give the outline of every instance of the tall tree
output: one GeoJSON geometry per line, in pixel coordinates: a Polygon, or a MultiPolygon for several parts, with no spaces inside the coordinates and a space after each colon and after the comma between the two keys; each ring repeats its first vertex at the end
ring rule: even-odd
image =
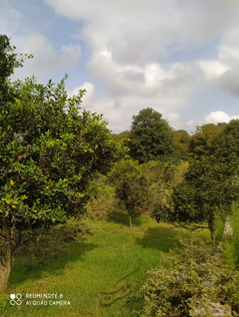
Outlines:
{"type": "Polygon", "coordinates": [[[137,160],[142,163],[152,160],[160,160],[165,159],[170,156],[173,152],[173,131],[166,120],[163,119],[161,114],[151,108],[147,108],[142,110],[141,110],[137,116],[133,116],[133,121],[131,126],[130,149],[130,154],[132,158],[137,160]]]}
{"type": "MultiPolygon", "coordinates": [[[[24,245],[36,238],[40,230],[46,230],[60,222],[64,222],[70,217],[79,217],[90,197],[89,183],[95,172],[106,173],[113,162],[124,155],[124,149],[113,141],[113,137],[106,127],[107,122],[103,120],[102,115],[92,114],[84,109],[79,115],[80,104],[85,91],[80,90],[78,95],[68,98],[64,82],[67,76],[55,87],[51,81],[45,86],[36,83],[35,79],[29,78],[23,82],[19,81],[12,83],[3,76],[8,76],[9,72],[1,72],[0,77],[0,82],[6,81],[6,89],[0,91],[1,106],[0,111],[0,291],[7,289],[8,279],[15,260],[24,245]],[[68,113],[63,109],[68,106],[68,113]]],[[[14,69],[14,65],[10,63],[9,67],[14,69]]]]}

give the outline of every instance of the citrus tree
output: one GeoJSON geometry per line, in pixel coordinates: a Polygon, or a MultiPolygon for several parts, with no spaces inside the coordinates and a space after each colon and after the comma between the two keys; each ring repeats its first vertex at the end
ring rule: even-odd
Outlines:
{"type": "Polygon", "coordinates": [[[7,288],[9,276],[15,260],[23,246],[34,239],[40,230],[47,230],[51,227],[70,218],[77,218],[83,213],[85,204],[89,200],[91,193],[89,186],[90,181],[95,172],[106,173],[113,162],[124,156],[125,150],[120,143],[115,142],[111,133],[106,127],[107,122],[101,116],[79,108],[85,91],[80,90],[78,95],[68,98],[65,86],[66,75],[56,87],[50,82],[46,85],[37,84],[35,78],[28,78],[24,81],[11,82],[7,77],[13,73],[15,67],[19,66],[16,57],[7,37],[0,35],[0,55],[4,57],[0,64],[1,69],[0,78],[1,85],[0,94],[1,105],[0,110],[0,291],[7,288]]]}
{"type": "Polygon", "coordinates": [[[114,168],[111,171],[108,176],[109,179],[113,184],[115,188],[115,196],[119,199],[120,205],[127,210],[129,216],[130,224],[132,228],[134,220],[138,217],[146,210],[149,199],[148,185],[148,181],[142,169],[138,163],[139,162],[127,159],[115,164],[114,168]]]}

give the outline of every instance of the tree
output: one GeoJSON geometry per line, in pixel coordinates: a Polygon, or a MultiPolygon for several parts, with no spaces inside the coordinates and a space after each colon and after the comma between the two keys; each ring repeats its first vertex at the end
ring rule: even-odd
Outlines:
{"type": "MultiPolygon", "coordinates": [[[[40,231],[47,230],[53,226],[70,218],[78,218],[84,211],[84,207],[91,195],[89,183],[96,171],[106,174],[113,162],[124,156],[125,150],[114,141],[110,132],[106,127],[107,122],[103,120],[102,115],[92,114],[84,109],[79,115],[81,101],[85,91],[80,90],[78,95],[68,98],[64,83],[67,76],[55,87],[51,81],[45,86],[36,83],[35,78],[27,78],[24,82],[18,81],[12,83],[4,77],[9,73],[2,72],[0,82],[6,81],[6,89],[0,91],[0,98],[2,102],[0,110],[0,291],[7,289],[8,279],[15,260],[24,245],[36,238],[40,231]],[[63,109],[68,106],[68,113],[63,109]]],[[[9,67],[15,67],[9,63],[9,67]]]]}
{"type": "Polygon", "coordinates": [[[150,215],[152,214],[155,204],[163,206],[167,204],[172,192],[174,187],[181,181],[188,168],[188,162],[183,161],[179,162],[178,160],[177,164],[170,162],[154,161],[150,161],[145,163],[141,164],[141,169],[145,175],[147,179],[147,189],[149,194],[146,210],[147,214],[150,215]]]}
{"type": "Polygon", "coordinates": [[[147,180],[140,167],[137,161],[129,160],[124,160],[116,164],[108,176],[110,181],[114,184],[116,196],[120,201],[120,204],[126,209],[129,215],[130,227],[132,227],[135,218],[140,216],[146,208],[149,197],[149,194],[147,190],[147,180]]]}
{"type": "Polygon", "coordinates": [[[217,126],[224,128],[228,125],[227,124],[226,122],[220,122],[216,124],[218,125],[217,126]]]}
{"type": "Polygon", "coordinates": [[[239,119],[232,119],[226,126],[223,130],[214,140],[211,147],[210,153],[213,155],[217,156],[218,160],[219,160],[225,163],[230,164],[232,155],[235,154],[237,158],[237,162],[239,165],[239,119]]]}
{"type": "Polygon", "coordinates": [[[209,157],[202,156],[200,159],[194,160],[190,163],[189,168],[185,176],[184,180],[175,187],[171,197],[169,205],[164,206],[164,208],[160,208],[156,204],[154,211],[154,216],[158,222],[160,221],[164,221],[192,230],[200,229],[205,227],[202,223],[207,222],[211,235],[212,241],[214,241],[214,234],[216,227],[216,220],[218,217],[225,222],[227,216],[231,211],[231,203],[238,200],[238,186],[236,181],[235,183],[235,175],[237,168],[236,163],[229,165],[219,162],[216,157],[211,156],[209,157]]]}
{"type": "Polygon", "coordinates": [[[173,133],[172,129],[168,124],[166,120],[162,119],[162,115],[156,111],[151,108],[148,108],[141,110],[137,116],[133,116],[133,121],[131,126],[130,147],[130,154],[133,159],[137,160],[141,163],[146,162],[152,160],[162,160],[170,156],[173,152],[173,133]]]}
{"type": "Polygon", "coordinates": [[[174,149],[173,156],[177,158],[177,160],[183,160],[187,161],[190,160],[189,146],[191,138],[189,135],[186,130],[181,129],[181,130],[174,131],[174,149]]]}
{"type": "Polygon", "coordinates": [[[216,138],[223,129],[223,127],[214,125],[215,124],[204,124],[206,125],[198,126],[196,127],[196,131],[192,137],[189,146],[189,151],[195,155],[198,156],[205,155],[209,155],[213,140],[216,138]]]}

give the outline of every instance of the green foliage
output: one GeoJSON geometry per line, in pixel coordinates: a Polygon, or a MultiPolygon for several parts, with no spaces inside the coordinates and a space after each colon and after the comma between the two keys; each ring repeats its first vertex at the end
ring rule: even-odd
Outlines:
{"type": "Polygon", "coordinates": [[[200,229],[205,221],[207,222],[211,233],[212,240],[214,240],[215,224],[216,217],[218,216],[225,222],[227,215],[230,214],[232,202],[238,200],[238,186],[235,182],[235,174],[236,168],[235,163],[229,166],[218,161],[216,157],[204,157],[204,156],[199,159],[191,162],[188,170],[183,181],[174,188],[172,196],[171,195],[169,206],[164,206],[164,208],[160,208],[160,206],[156,205],[154,211],[154,216],[158,222],[161,221],[166,221],[184,226],[186,229],[192,223],[197,224],[190,228],[192,230],[200,229]]]}
{"type": "Polygon", "coordinates": [[[198,126],[196,127],[196,131],[192,137],[189,146],[189,151],[195,155],[197,156],[208,155],[210,152],[213,140],[222,132],[223,128],[217,125],[211,124],[204,124],[206,125],[198,126]]]}
{"type": "Polygon", "coordinates": [[[187,131],[184,130],[182,129],[180,130],[174,131],[174,149],[173,156],[177,158],[179,160],[183,160],[187,161],[190,159],[189,146],[191,138],[187,132],[187,131]]]}
{"type": "Polygon", "coordinates": [[[6,294],[2,292],[0,292],[0,313],[4,313],[6,311],[9,306],[10,298],[9,294],[6,294]]]}
{"type": "Polygon", "coordinates": [[[123,142],[123,146],[124,145],[128,147],[130,146],[130,142],[131,132],[127,130],[125,131],[124,131],[118,134],[114,134],[114,140],[117,142],[123,142]]]}
{"type": "Polygon", "coordinates": [[[130,226],[131,226],[135,218],[140,216],[146,208],[149,197],[149,194],[147,186],[147,179],[143,173],[137,161],[129,160],[123,160],[115,165],[111,172],[108,174],[109,179],[115,188],[115,192],[116,196],[120,201],[121,206],[126,209],[129,215],[130,221],[130,226]]]}
{"type": "Polygon", "coordinates": [[[133,121],[131,126],[130,145],[130,154],[133,159],[137,160],[141,163],[146,162],[152,160],[161,160],[165,159],[170,156],[173,152],[173,133],[172,129],[168,124],[166,120],[162,119],[162,115],[156,111],[151,108],[147,108],[142,110],[141,110],[137,116],[133,116],[133,121]]]}
{"type": "Polygon", "coordinates": [[[217,126],[224,128],[228,125],[227,124],[226,122],[220,122],[216,124],[218,125],[217,126]]]}
{"type": "Polygon", "coordinates": [[[148,186],[147,184],[149,194],[150,196],[148,200],[147,208],[147,212],[150,216],[153,210],[153,209],[156,204],[163,206],[167,205],[168,203],[174,187],[183,179],[183,176],[187,170],[188,166],[187,162],[183,161],[172,164],[171,162],[154,161],[150,161],[141,165],[142,170],[147,180],[148,186]]]}
{"type": "Polygon", "coordinates": [[[99,178],[94,179],[91,183],[92,184],[90,185],[95,187],[96,196],[91,198],[89,202],[86,205],[86,212],[85,217],[86,217],[93,220],[105,220],[113,213],[117,206],[118,202],[115,196],[115,192],[113,187],[108,185],[107,184],[107,177],[100,174],[99,178]]]}
{"type": "Polygon", "coordinates": [[[189,240],[180,240],[182,244],[183,248],[175,248],[169,255],[164,258],[159,267],[152,271],[147,272],[149,276],[140,290],[138,294],[134,294],[131,299],[134,300],[138,299],[144,302],[143,310],[137,313],[137,316],[143,317],[156,316],[166,316],[171,317],[176,316],[180,317],[199,316],[194,312],[198,301],[202,300],[203,306],[209,310],[208,316],[212,316],[210,313],[210,302],[219,302],[223,305],[232,307],[235,313],[234,316],[238,316],[239,308],[239,291],[238,286],[239,272],[233,270],[228,267],[223,266],[218,258],[217,253],[215,248],[198,239],[189,240]]]}
{"type": "Polygon", "coordinates": [[[20,55],[20,59],[16,58],[17,54],[13,52],[16,47],[11,47],[10,44],[9,38],[5,35],[0,35],[0,62],[1,60],[0,67],[0,106],[1,106],[7,101],[12,100],[15,96],[10,93],[9,94],[9,89],[6,79],[14,73],[14,68],[21,67],[23,66],[23,61],[27,58],[31,58],[34,56],[25,54],[24,58],[21,53],[20,55]]]}
{"type": "Polygon", "coordinates": [[[210,152],[212,155],[216,155],[218,159],[219,160],[227,164],[231,164],[231,162],[233,154],[235,154],[237,158],[237,164],[239,164],[239,119],[232,119],[226,126],[222,131],[214,140],[212,144],[210,152]]]}
{"type": "MultiPolygon", "coordinates": [[[[27,78],[24,82],[18,81],[12,82],[6,81],[8,89],[1,91],[1,100],[3,101],[0,110],[0,233],[7,244],[11,243],[11,267],[25,242],[32,240],[31,235],[40,228],[48,228],[60,222],[64,222],[71,217],[77,217],[84,212],[84,207],[92,193],[89,187],[90,181],[96,172],[107,173],[113,163],[124,156],[127,149],[114,141],[111,133],[106,127],[107,123],[102,116],[83,109],[79,114],[81,101],[85,91],[80,90],[78,95],[68,98],[64,83],[67,76],[55,87],[51,80],[46,86],[36,83],[35,78],[27,78]],[[8,96],[17,96],[12,99],[8,96]]],[[[6,256],[0,253],[0,267],[5,267],[6,256]]],[[[5,76],[9,74],[4,72],[0,74],[1,80],[6,80],[5,76]]],[[[15,66],[10,63],[10,68],[15,66]]]]}

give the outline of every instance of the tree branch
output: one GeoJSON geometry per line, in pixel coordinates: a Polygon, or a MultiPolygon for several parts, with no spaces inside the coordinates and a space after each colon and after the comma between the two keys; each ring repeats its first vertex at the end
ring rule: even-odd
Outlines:
{"type": "Polygon", "coordinates": [[[207,226],[198,226],[190,228],[185,226],[186,225],[184,225],[180,223],[178,224],[180,225],[178,225],[174,223],[169,223],[172,224],[174,227],[179,228],[183,228],[189,231],[194,231],[198,229],[209,229],[209,227],[207,226]]]}
{"type": "Polygon", "coordinates": [[[4,257],[0,257],[0,264],[4,267],[6,267],[6,263],[4,259],[2,258],[4,257]]]}

